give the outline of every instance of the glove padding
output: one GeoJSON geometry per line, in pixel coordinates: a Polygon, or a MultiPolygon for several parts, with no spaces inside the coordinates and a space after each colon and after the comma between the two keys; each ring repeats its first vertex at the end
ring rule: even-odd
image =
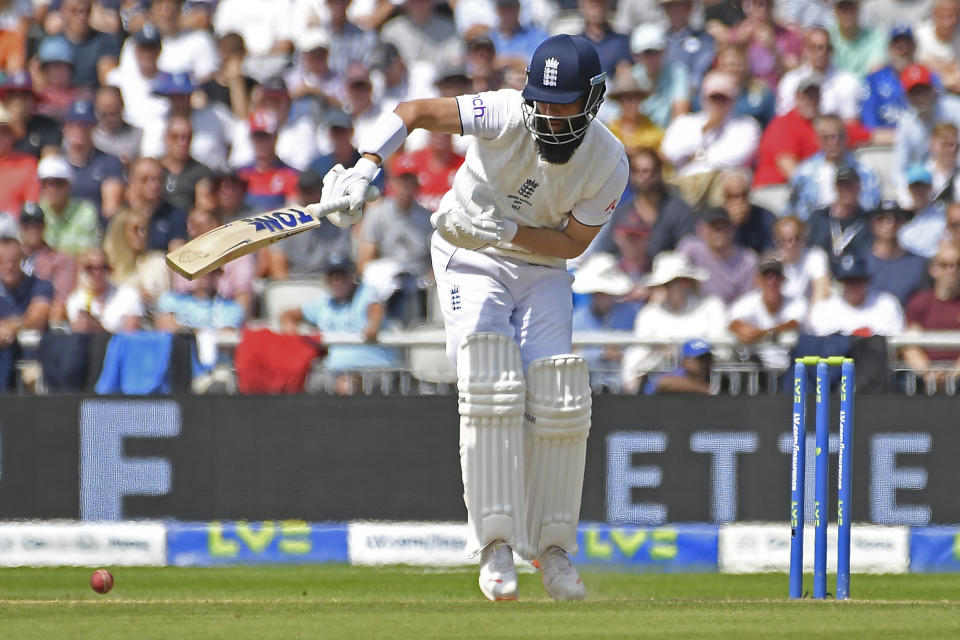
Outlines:
{"type": "Polygon", "coordinates": [[[439,211],[431,216],[431,222],[443,238],[456,246],[472,250],[480,249],[488,245],[496,246],[512,240],[517,230],[517,225],[511,220],[505,220],[496,204],[496,195],[489,185],[481,183],[475,187],[472,197],[464,210],[439,211]]]}
{"type": "Polygon", "coordinates": [[[346,169],[340,164],[333,167],[324,177],[321,204],[326,204],[332,201],[345,197],[349,199],[348,209],[331,213],[327,217],[334,225],[341,227],[347,227],[361,220],[363,207],[368,186],[379,169],[376,164],[365,158],[361,158],[353,168],[346,169]]]}

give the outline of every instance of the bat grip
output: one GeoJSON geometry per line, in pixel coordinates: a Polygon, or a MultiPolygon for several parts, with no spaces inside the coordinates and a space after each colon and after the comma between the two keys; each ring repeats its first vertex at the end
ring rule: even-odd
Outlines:
{"type": "MultiPolygon", "coordinates": [[[[318,203],[307,206],[307,211],[317,219],[322,218],[332,213],[349,208],[351,199],[347,197],[343,197],[326,203],[318,203]]],[[[381,196],[380,191],[375,185],[369,185],[366,190],[364,197],[366,202],[372,202],[376,200],[381,196]]]]}

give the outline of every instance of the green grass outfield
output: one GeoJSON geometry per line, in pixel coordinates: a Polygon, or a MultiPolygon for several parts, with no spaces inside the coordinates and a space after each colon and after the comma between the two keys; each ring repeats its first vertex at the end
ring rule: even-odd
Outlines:
{"type": "Polygon", "coordinates": [[[668,638],[906,638],[913,640],[960,637],[960,574],[876,576],[853,575],[853,599],[847,602],[786,601],[787,575],[761,575],[584,573],[589,600],[578,603],[553,603],[542,590],[537,573],[521,573],[520,602],[488,604],[479,593],[474,570],[428,570],[402,567],[362,568],[337,565],[199,569],[173,568],[115,568],[115,589],[103,597],[88,588],[89,568],[0,569],[0,638],[41,638],[59,640],[78,638],[440,638],[481,637],[495,640],[506,637],[532,638],[645,637],[668,638]]]}

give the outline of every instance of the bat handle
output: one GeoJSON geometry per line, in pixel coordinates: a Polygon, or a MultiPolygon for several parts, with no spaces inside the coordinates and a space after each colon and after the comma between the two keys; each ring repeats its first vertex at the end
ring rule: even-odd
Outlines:
{"type": "MultiPolygon", "coordinates": [[[[347,196],[325,203],[318,203],[312,204],[306,207],[308,213],[314,216],[318,220],[332,213],[349,208],[350,200],[347,196]]],[[[381,194],[379,188],[373,185],[369,185],[364,195],[366,202],[373,202],[379,198],[381,194]]]]}

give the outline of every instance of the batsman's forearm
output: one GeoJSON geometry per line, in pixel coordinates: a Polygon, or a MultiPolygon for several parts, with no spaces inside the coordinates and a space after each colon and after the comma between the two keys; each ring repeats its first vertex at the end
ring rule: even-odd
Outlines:
{"type": "Polygon", "coordinates": [[[518,226],[517,232],[511,243],[524,249],[541,255],[565,259],[572,259],[578,257],[585,251],[586,247],[563,231],[552,229],[518,226]]]}

